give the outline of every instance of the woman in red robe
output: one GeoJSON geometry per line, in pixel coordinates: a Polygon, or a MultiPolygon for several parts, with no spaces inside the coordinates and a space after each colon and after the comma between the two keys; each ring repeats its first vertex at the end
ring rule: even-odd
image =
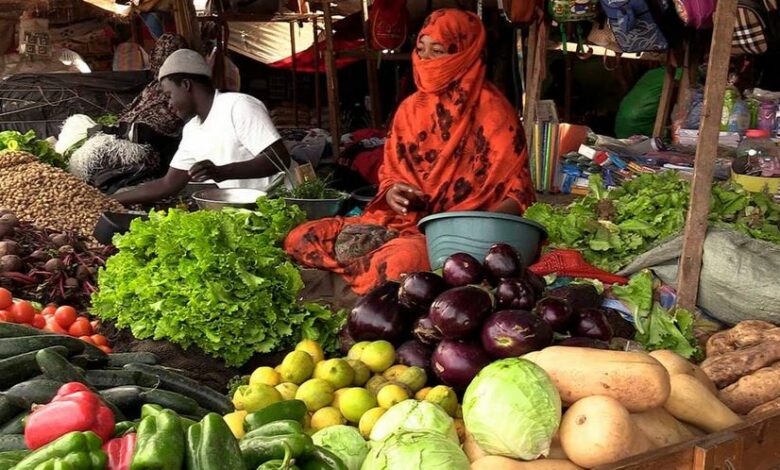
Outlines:
{"type": "Polygon", "coordinates": [[[387,280],[397,280],[407,273],[430,270],[425,239],[416,225],[426,215],[450,211],[490,211],[520,214],[536,199],[529,172],[526,140],[515,109],[495,87],[486,81],[484,57],[485,31],[481,20],[473,13],[444,8],[431,14],[420,32],[416,50],[412,55],[414,77],[418,91],[406,99],[396,112],[385,148],[378,195],[360,216],[349,218],[336,217],[305,223],[291,232],[285,242],[285,250],[301,265],[339,273],[357,294],[363,294],[387,280]]]}

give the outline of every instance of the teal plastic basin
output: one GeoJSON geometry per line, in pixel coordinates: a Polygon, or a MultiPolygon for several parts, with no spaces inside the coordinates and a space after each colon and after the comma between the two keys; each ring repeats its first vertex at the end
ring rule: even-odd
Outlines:
{"type": "Polygon", "coordinates": [[[548,236],[543,226],[533,221],[512,215],[488,212],[466,211],[468,212],[449,212],[432,215],[424,218],[417,225],[426,236],[429,261],[434,270],[440,268],[448,257],[455,253],[462,252],[469,254],[482,262],[490,246],[496,243],[506,243],[513,247],[522,256],[526,263],[530,264],[537,261],[540,245],[548,236]]]}

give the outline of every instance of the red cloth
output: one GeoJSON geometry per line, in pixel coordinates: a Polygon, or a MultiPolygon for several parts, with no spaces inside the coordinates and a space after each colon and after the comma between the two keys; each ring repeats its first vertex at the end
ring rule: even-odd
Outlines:
{"type": "Polygon", "coordinates": [[[596,279],[607,284],[626,284],[628,279],[610,273],[595,267],[586,262],[580,251],[559,249],[543,255],[538,262],[528,268],[534,273],[541,276],[549,275],[554,273],[561,276],[596,279]]]}

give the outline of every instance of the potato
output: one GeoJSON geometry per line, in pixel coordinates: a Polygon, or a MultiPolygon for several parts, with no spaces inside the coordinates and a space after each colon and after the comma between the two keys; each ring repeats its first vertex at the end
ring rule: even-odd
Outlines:
{"type": "Polygon", "coordinates": [[[701,364],[701,368],[706,374],[718,387],[723,388],[735,382],[741,378],[780,360],[780,341],[767,341],[746,348],[721,354],[708,358],[701,364]]]}
{"type": "Polygon", "coordinates": [[[717,389],[706,373],[694,364],[678,354],[670,350],[658,350],[648,353],[654,358],[660,362],[668,372],[671,375],[682,373],[693,376],[709,389],[713,393],[717,393],[717,389]]]}
{"type": "Polygon", "coordinates": [[[615,462],[650,450],[654,447],[650,439],[636,426],[629,413],[617,400],[607,396],[591,396],[582,399],[573,404],[564,415],[560,427],[561,442],[566,454],[572,462],[583,467],[590,468],[615,462]]]}
{"type": "Polygon", "coordinates": [[[771,413],[780,410],[780,397],[763,404],[756,407],[749,412],[748,415],[751,416],[771,413]]]}
{"type": "Polygon", "coordinates": [[[758,406],[776,399],[780,397],[780,362],[776,362],[771,366],[763,368],[749,375],[743,377],[739,380],[720,391],[720,398],[730,409],[739,414],[746,414],[758,406]]]}
{"type": "Polygon", "coordinates": [[[650,440],[656,447],[660,448],[685,441],[695,437],[694,433],[687,428],[684,424],[676,419],[663,408],[657,408],[640,413],[632,414],[631,417],[635,424],[650,440]]]}
{"type": "Polygon", "coordinates": [[[601,395],[612,397],[618,401],[631,412],[640,412],[659,407],[666,402],[670,391],[669,374],[660,362],[644,352],[634,352],[612,351],[573,347],[552,346],[540,351],[530,353],[523,357],[542,367],[550,376],[558,389],[564,404],[568,405],[588,396],[601,395]]]}
{"type": "Polygon", "coordinates": [[[532,461],[521,461],[499,456],[487,456],[472,463],[471,470],[582,470],[582,468],[574,464],[570,460],[552,459],[540,459],[532,461]]]}
{"type": "Polygon", "coordinates": [[[671,394],[664,407],[671,415],[678,419],[694,425],[708,432],[717,432],[742,422],[742,420],[695,378],[685,374],[671,375],[671,394]]]}
{"type": "Polygon", "coordinates": [[[774,340],[780,340],[780,329],[770,323],[758,320],[747,320],[739,323],[730,329],[713,334],[707,342],[706,349],[706,353],[708,358],[739,349],[749,347],[763,342],[768,339],[774,338],[774,340]]]}

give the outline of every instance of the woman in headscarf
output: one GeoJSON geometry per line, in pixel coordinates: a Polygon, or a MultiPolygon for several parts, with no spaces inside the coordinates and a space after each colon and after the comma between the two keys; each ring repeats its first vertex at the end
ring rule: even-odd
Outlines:
{"type": "Polygon", "coordinates": [[[401,104],[395,115],[386,145],[378,195],[359,217],[326,219],[303,224],[288,234],[284,248],[297,262],[307,267],[332,271],[341,275],[357,294],[363,294],[387,280],[398,280],[406,273],[430,270],[424,236],[417,229],[418,220],[429,214],[451,211],[491,211],[520,214],[536,199],[529,171],[525,137],[515,109],[495,87],[486,81],[484,56],[485,30],[481,20],[473,13],[445,8],[430,14],[419,34],[416,51],[412,55],[415,82],[418,90],[401,104]]]}

